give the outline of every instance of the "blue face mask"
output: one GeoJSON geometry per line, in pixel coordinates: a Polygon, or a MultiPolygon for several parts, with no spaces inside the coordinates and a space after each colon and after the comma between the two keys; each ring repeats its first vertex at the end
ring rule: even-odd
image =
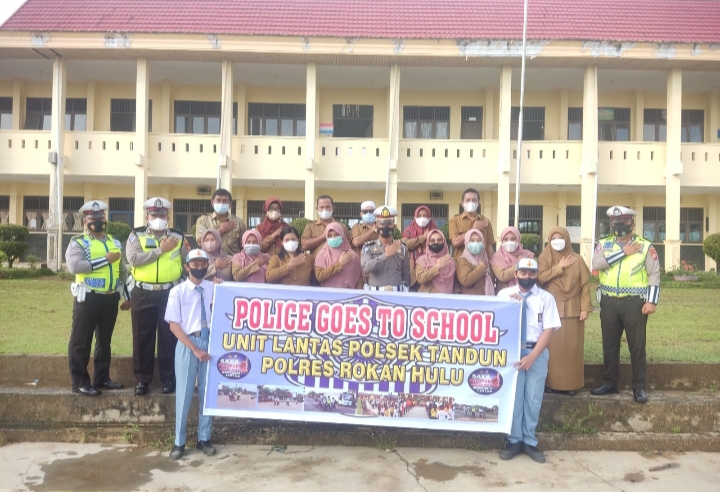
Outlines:
{"type": "Polygon", "coordinates": [[[223,215],[227,213],[229,209],[229,204],[222,204],[217,203],[213,204],[214,211],[218,214],[223,215]]]}
{"type": "Polygon", "coordinates": [[[472,255],[477,255],[481,254],[484,249],[484,244],[480,242],[472,242],[468,244],[468,249],[472,255]]]}
{"type": "Polygon", "coordinates": [[[342,242],[342,237],[340,236],[335,236],[337,237],[328,238],[327,241],[328,245],[332,248],[338,248],[341,246],[342,242]]]}
{"type": "Polygon", "coordinates": [[[367,224],[373,224],[375,221],[375,216],[372,214],[364,214],[362,217],[363,222],[367,224]]]}

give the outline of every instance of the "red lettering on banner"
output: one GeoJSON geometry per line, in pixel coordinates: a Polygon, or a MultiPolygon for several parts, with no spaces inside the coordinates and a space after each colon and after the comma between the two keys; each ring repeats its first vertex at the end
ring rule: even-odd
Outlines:
{"type": "Polygon", "coordinates": [[[424,308],[414,308],[411,314],[412,325],[410,331],[411,337],[416,340],[421,340],[423,336],[424,332],[424,328],[425,316],[426,313],[424,308]]]}
{"type": "Polygon", "coordinates": [[[455,311],[441,310],[441,330],[440,339],[444,341],[453,341],[455,338],[455,329],[454,324],[456,313],[455,311]]]}
{"type": "Polygon", "coordinates": [[[437,341],[439,336],[439,331],[440,313],[437,309],[431,308],[427,310],[426,322],[425,339],[432,341],[437,341]]]}
{"type": "Polygon", "coordinates": [[[392,331],[393,337],[397,339],[401,339],[405,337],[406,329],[406,316],[407,314],[405,308],[400,306],[395,306],[393,309],[393,316],[392,331]]]}
{"type": "Polygon", "coordinates": [[[235,298],[235,306],[233,317],[233,329],[243,329],[243,323],[247,317],[248,309],[248,303],[247,299],[243,298],[235,298]]]}
{"type": "Polygon", "coordinates": [[[491,345],[498,345],[500,340],[499,339],[499,330],[494,324],[494,313],[490,312],[488,313],[483,313],[485,322],[484,325],[484,330],[483,343],[491,345]]]}
{"type": "Polygon", "coordinates": [[[467,311],[459,311],[455,318],[455,338],[457,342],[464,343],[467,341],[469,334],[469,315],[467,311]]]}
{"type": "Polygon", "coordinates": [[[387,338],[389,334],[389,326],[391,322],[392,308],[388,306],[378,306],[376,310],[376,316],[378,320],[379,330],[379,337],[387,338]]]}
{"type": "Polygon", "coordinates": [[[284,323],[286,330],[290,332],[295,331],[297,324],[296,325],[298,307],[296,301],[287,301],[285,305],[285,314],[284,323]]]}
{"type": "Polygon", "coordinates": [[[360,306],[358,313],[358,335],[363,336],[369,335],[372,329],[371,321],[372,315],[372,310],[370,306],[365,304],[360,306]]]}
{"type": "Polygon", "coordinates": [[[305,332],[309,333],[311,330],[310,316],[312,312],[313,307],[312,302],[304,301],[298,301],[298,322],[296,330],[298,332],[305,332]]]}

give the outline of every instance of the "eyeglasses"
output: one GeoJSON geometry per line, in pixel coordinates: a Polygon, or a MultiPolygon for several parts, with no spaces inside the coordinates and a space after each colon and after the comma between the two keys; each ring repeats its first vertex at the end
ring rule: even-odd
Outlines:
{"type": "Polygon", "coordinates": [[[361,213],[364,214],[373,214],[374,212],[374,210],[362,210],[361,213]]]}

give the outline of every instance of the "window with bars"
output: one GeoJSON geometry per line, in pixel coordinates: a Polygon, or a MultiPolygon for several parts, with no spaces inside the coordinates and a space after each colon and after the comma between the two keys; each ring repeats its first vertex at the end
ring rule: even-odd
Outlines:
{"type": "Polygon", "coordinates": [[[283,136],[305,136],[306,130],[306,104],[248,103],[248,135],[283,136]]]}
{"type": "Polygon", "coordinates": [[[361,203],[357,202],[335,202],[333,205],[333,218],[337,221],[345,224],[349,229],[351,228],[360,221],[361,203]]]}
{"type": "MultiPolygon", "coordinates": [[[[666,142],[667,138],[667,111],[664,109],[644,109],[644,118],[643,137],[644,141],[666,142]]],[[[702,143],[704,140],[704,110],[682,110],[681,115],[681,141],[702,143]]]]}
{"type": "Polygon", "coordinates": [[[566,206],[566,227],[581,227],[581,206],[566,206]]]}
{"type": "Polygon", "coordinates": [[[644,112],[643,141],[665,142],[667,135],[666,109],[659,109],[645,108],[644,112]]]}
{"type": "Polygon", "coordinates": [[[122,222],[131,226],[134,227],[134,198],[109,198],[108,208],[109,206],[108,215],[108,220],[112,222],[122,222]]]}
{"type": "Polygon", "coordinates": [[[450,107],[407,106],[403,106],[403,138],[436,139],[449,139],[449,132],[450,107]]]}
{"type": "Polygon", "coordinates": [[[432,218],[438,228],[442,228],[449,220],[449,205],[445,204],[433,204],[411,203],[406,203],[401,205],[401,225],[403,230],[409,226],[414,219],[414,215],[415,211],[420,205],[424,205],[430,208],[432,218]]]}
{"type": "MultiPolygon", "coordinates": [[[[188,234],[192,233],[192,228],[196,223],[198,218],[203,215],[212,212],[212,208],[209,200],[205,199],[175,199],[173,202],[173,227],[188,234]]],[[[234,211],[237,202],[233,199],[232,210],[234,211]]]]}
{"type": "MultiPolygon", "coordinates": [[[[543,207],[540,205],[520,205],[520,213],[518,219],[518,228],[521,234],[536,234],[542,236],[543,228],[543,207]]],[[[514,225],[515,217],[515,206],[510,204],[509,212],[510,218],[509,222],[514,225]]]]}
{"type": "Polygon", "coordinates": [[[680,239],[682,243],[699,244],[703,244],[703,232],[704,210],[703,208],[680,208],[680,239]]]}
{"type": "Polygon", "coordinates": [[[583,107],[574,107],[572,108],[568,108],[568,140],[582,140],[583,116],[583,107]]]}
{"type": "MultiPolygon", "coordinates": [[[[49,197],[45,196],[25,196],[23,199],[23,225],[34,231],[46,230],[46,222],[49,215],[49,197]]],[[[79,209],[84,205],[84,197],[63,197],[63,213],[66,214],[65,221],[65,231],[82,231],[82,219],[79,215],[79,209]]]]}
{"type": "Polygon", "coordinates": [[[607,210],[610,206],[596,206],[596,237],[599,238],[603,237],[608,236],[612,233],[610,226],[610,221],[607,215],[607,210]]]}
{"type": "Polygon", "coordinates": [[[0,130],[8,130],[12,129],[13,97],[0,97],[0,130]]]}
{"type": "Polygon", "coordinates": [[[87,99],[83,98],[67,98],[66,101],[65,124],[65,131],[86,131],[87,103],[87,99]]]}
{"type": "Polygon", "coordinates": [[[630,120],[631,112],[629,108],[598,108],[598,140],[603,141],[630,141],[630,120]]]}
{"type": "Polygon", "coordinates": [[[483,119],[483,107],[473,107],[463,106],[461,109],[461,139],[482,139],[483,119]]]}
{"type": "MultiPolygon", "coordinates": [[[[523,141],[544,140],[545,107],[525,107],[523,113],[523,141]]],[[[511,140],[518,140],[519,115],[520,107],[511,107],[511,140]]]]}
{"type": "Polygon", "coordinates": [[[648,240],[654,243],[662,243],[666,238],[666,211],[665,207],[643,207],[643,236],[648,240]]]}
{"type": "MultiPolygon", "coordinates": [[[[136,99],[111,99],[111,131],[123,131],[132,132],[136,131],[136,99]]],[[[148,132],[152,132],[152,100],[148,100],[148,132]]]]}
{"type": "Polygon", "coordinates": [[[681,142],[689,142],[702,143],[704,140],[704,110],[682,110],[681,119],[682,117],[681,138],[681,142]]]}
{"type": "Polygon", "coordinates": [[[34,98],[28,97],[26,100],[26,115],[24,129],[29,130],[51,130],[51,125],[52,102],[51,98],[34,98]]]}
{"type": "Polygon", "coordinates": [[[9,221],[9,196],[5,195],[6,196],[0,196],[0,224],[7,224],[9,221]]]}
{"type": "Polygon", "coordinates": [[[333,107],[333,137],[348,138],[372,138],[373,134],[373,125],[374,107],[369,105],[334,104],[333,107]]]}
{"type": "MultiPolygon", "coordinates": [[[[247,223],[249,228],[257,227],[262,221],[264,219],[265,213],[263,209],[264,201],[260,200],[249,200],[247,203],[247,223]]],[[[303,201],[283,201],[283,221],[289,224],[294,219],[304,217],[304,210],[305,206],[303,201]]]]}
{"type": "Polygon", "coordinates": [[[221,102],[195,101],[174,101],[175,127],[175,133],[204,134],[220,134],[221,102]]]}

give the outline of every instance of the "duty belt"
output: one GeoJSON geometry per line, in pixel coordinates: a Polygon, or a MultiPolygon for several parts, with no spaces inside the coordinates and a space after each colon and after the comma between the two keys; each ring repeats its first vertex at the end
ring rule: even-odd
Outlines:
{"type": "Polygon", "coordinates": [[[645,296],[647,292],[647,288],[643,287],[622,287],[620,288],[611,286],[601,285],[600,284],[599,288],[602,293],[612,297],[644,296],[645,296]]]}
{"type": "Polygon", "coordinates": [[[135,286],[141,289],[149,291],[161,291],[168,290],[175,286],[179,284],[180,281],[174,281],[176,282],[162,283],[158,284],[154,284],[142,282],[136,282],[135,286]]]}

